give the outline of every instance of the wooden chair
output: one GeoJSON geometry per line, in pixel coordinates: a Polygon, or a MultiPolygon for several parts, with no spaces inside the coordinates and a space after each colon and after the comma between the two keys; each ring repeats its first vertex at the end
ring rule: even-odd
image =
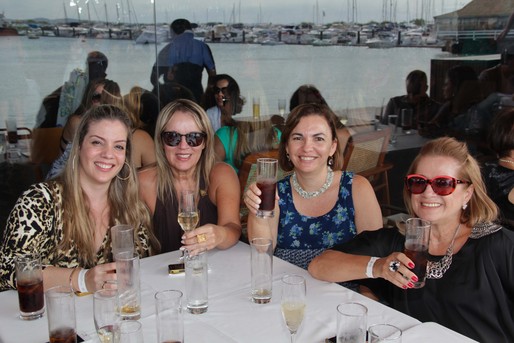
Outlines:
{"type": "MultiPolygon", "coordinates": [[[[252,154],[246,156],[239,170],[239,179],[241,192],[240,213],[241,223],[243,227],[243,238],[247,237],[246,236],[246,226],[248,214],[248,209],[244,203],[243,198],[248,186],[256,181],[257,165],[257,158],[273,158],[278,159],[279,155],[278,149],[268,151],[252,153],[252,154]]],[[[279,166],[278,175],[278,180],[279,180],[293,173],[291,172],[285,172],[279,166]]]]}
{"type": "Polygon", "coordinates": [[[345,150],[343,170],[351,171],[365,177],[369,180],[377,194],[381,194],[381,202],[387,206],[390,206],[390,195],[388,181],[388,171],[393,168],[393,164],[384,162],[390,135],[391,129],[386,127],[379,131],[374,131],[360,132],[353,135],[349,140],[345,150]]]}
{"type": "Polygon", "coordinates": [[[55,159],[59,157],[61,153],[60,146],[60,139],[63,131],[63,127],[54,127],[50,128],[35,128],[32,135],[31,158],[31,162],[35,165],[37,177],[41,182],[45,177],[55,159]]]}

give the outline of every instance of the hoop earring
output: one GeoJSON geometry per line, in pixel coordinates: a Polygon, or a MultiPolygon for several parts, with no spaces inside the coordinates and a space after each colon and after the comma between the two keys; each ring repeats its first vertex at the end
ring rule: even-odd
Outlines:
{"type": "Polygon", "coordinates": [[[125,177],[120,177],[121,169],[120,172],[116,176],[119,180],[124,181],[128,180],[130,178],[131,174],[131,169],[129,164],[128,164],[125,160],[124,165],[127,165],[129,172],[127,176],[125,177]]]}
{"type": "Polygon", "coordinates": [[[329,156],[328,161],[327,159],[327,164],[328,166],[332,166],[334,164],[334,160],[333,156],[329,156]]]}

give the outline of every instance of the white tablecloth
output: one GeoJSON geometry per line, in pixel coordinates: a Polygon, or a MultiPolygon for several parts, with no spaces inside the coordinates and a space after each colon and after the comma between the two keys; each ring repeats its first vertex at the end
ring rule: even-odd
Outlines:
{"type": "MultiPolygon", "coordinates": [[[[393,324],[404,330],[404,337],[416,337],[416,342],[431,342],[439,338],[450,338],[453,343],[471,341],[435,323],[422,324],[415,319],[338,285],[313,279],[306,271],[274,257],[274,277],[272,301],[268,304],[254,304],[250,299],[250,247],[243,243],[239,243],[228,250],[216,250],[208,252],[209,270],[209,305],[208,312],[200,315],[185,314],[185,342],[203,343],[232,342],[289,342],[289,333],[283,321],[280,308],[281,278],[285,273],[296,273],[305,276],[307,281],[307,305],[304,320],[295,339],[297,343],[323,342],[327,338],[335,336],[336,328],[336,305],[348,301],[357,301],[368,307],[368,324],[383,323],[393,324]]],[[[184,274],[169,275],[167,269],[168,264],[176,262],[180,253],[177,251],[147,258],[141,260],[142,320],[145,342],[156,342],[155,310],[153,297],[156,291],[168,289],[176,289],[184,291],[184,274]]],[[[0,292],[0,343],[42,343],[48,341],[47,317],[33,321],[22,321],[17,317],[19,309],[16,291],[0,292]]],[[[92,342],[97,342],[93,319],[92,295],[76,297],[77,327],[79,335],[92,342]]]]}

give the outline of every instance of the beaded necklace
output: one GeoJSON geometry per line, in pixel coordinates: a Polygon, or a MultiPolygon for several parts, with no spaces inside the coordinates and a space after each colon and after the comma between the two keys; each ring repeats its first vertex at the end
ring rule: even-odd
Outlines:
{"type": "Polygon", "coordinates": [[[316,191],[312,192],[308,192],[303,189],[299,184],[297,180],[296,173],[293,173],[291,180],[293,188],[302,198],[308,199],[316,197],[322,194],[331,186],[333,179],[334,173],[330,167],[328,167],[327,176],[325,183],[321,186],[321,188],[316,191]]]}

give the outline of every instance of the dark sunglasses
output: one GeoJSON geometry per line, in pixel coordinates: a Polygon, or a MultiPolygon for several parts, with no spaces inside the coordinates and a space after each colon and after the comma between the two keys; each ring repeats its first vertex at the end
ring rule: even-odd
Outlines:
{"type": "Polygon", "coordinates": [[[220,88],[218,87],[214,87],[214,92],[215,94],[219,94],[220,92],[224,94],[225,94],[228,89],[228,87],[224,87],[220,88]]]}
{"type": "Polygon", "coordinates": [[[206,133],[200,132],[192,132],[184,134],[179,133],[174,131],[169,131],[161,133],[161,138],[165,144],[169,146],[174,147],[179,145],[182,137],[186,137],[186,143],[191,147],[196,147],[200,145],[204,142],[205,137],[207,136],[206,133]]]}
{"type": "Polygon", "coordinates": [[[91,100],[94,101],[100,101],[101,99],[101,95],[103,94],[99,93],[95,93],[91,96],[91,100]]]}
{"type": "Polygon", "coordinates": [[[449,176],[438,176],[432,179],[429,179],[422,175],[412,174],[405,177],[405,185],[409,192],[413,194],[420,194],[424,192],[429,184],[430,184],[433,190],[437,195],[444,196],[452,194],[456,188],[457,184],[471,184],[471,182],[463,180],[459,180],[449,176]]]}

